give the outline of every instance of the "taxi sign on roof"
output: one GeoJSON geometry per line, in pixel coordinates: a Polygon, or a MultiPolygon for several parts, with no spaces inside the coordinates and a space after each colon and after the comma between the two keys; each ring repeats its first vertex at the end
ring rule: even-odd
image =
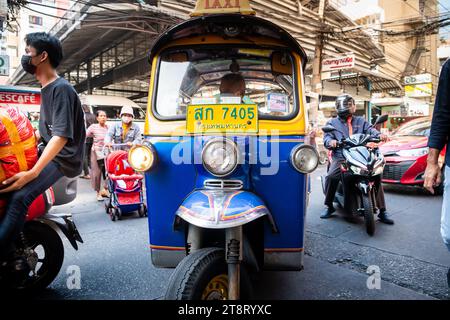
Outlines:
{"type": "Polygon", "coordinates": [[[257,13],[250,7],[249,0],[197,0],[196,6],[194,10],[191,14],[192,17],[205,15],[212,14],[219,14],[234,13],[246,15],[253,15],[257,13]]]}

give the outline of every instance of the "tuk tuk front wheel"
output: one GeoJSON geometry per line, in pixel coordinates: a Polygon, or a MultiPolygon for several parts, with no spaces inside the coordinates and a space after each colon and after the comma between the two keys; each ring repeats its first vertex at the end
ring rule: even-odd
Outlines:
{"type": "MultiPolygon", "coordinates": [[[[170,278],[168,287],[165,297],[166,300],[228,300],[228,271],[224,250],[219,248],[203,248],[185,257],[176,268],[170,278]]],[[[241,265],[240,294],[241,300],[247,300],[251,298],[251,290],[252,288],[249,276],[246,272],[244,265],[241,265]]]]}

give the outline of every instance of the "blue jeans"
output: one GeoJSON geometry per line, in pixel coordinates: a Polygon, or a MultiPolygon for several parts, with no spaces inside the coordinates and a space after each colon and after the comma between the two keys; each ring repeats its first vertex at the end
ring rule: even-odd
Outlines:
{"type": "Polygon", "coordinates": [[[22,230],[24,225],[28,209],[34,200],[48,189],[63,176],[56,163],[50,162],[42,171],[38,177],[26,185],[21,189],[4,195],[8,203],[4,217],[0,223],[0,256],[5,254],[22,230]]]}
{"type": "Polygon", "coordinates": [[[450,252],[450,167],[446,165],[445,171],[444,194],[443,199],[443,203],[441,219],[441,234],[442,238],[448,249],[450,252]]]}

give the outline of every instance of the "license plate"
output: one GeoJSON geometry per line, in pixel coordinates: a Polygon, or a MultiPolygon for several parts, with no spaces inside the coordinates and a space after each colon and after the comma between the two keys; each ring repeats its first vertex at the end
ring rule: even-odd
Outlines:
{"type": "Polygon", "coordinates": [[[187,133],[254,133],[258,132],[258,110],[257,105],[231,105],[221,104],[219,105],[190,105],[187,109],[187,133]]]}

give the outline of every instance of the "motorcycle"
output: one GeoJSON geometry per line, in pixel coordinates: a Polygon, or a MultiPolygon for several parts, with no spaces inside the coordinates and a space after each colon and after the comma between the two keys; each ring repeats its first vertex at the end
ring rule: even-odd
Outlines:
{"type": "Polygon", "coordinates": [[[28,211],[23,229],[14,245],[14,250],[4,261],[0,261],[0,292],[25,293],[36,292],[45,288],[52,283],[57,276],[62,266],[64,258],[64,246],[58,231],[62,232],[67,238],[75,250],[79,250],[77,242],[84,243],[72,219],[71,214],[64,214],[48,213],[52,206],[65,204],[71,202],[76,196],[77,180],[63,177],[51,188],[41,195],[33,202],[28,211]],[[12,270],[8,263],[12,259],[22,257],[29,267],[28,272],[12,270]]]}
{"type": "MultiPolygon", "coordinates": [[[[340,208],[344,209],[344,213],[349,217],[358,216],[364,217],[366,232],[372,236],[375,232],[375,216],[377,208],[377,193],[381,185],[381,179],[385,164],[385,160],[376,143],[380,143],[380,139],[366,134],[355,134],[347,138],[339,141],[336,148],[342,148],[345,161],[341,164],[341,176],[335,197],[335,201],[340,208]]],[[[326,133],[336,131],[341,132],[329,124],[321,129],[326,133]]],[[[372,127],[387,121],[387,116],[380,116],[375,122],[372,127]]],[[[325,177],[321,177],[324,195],[325,193],[325,177]]]]}

